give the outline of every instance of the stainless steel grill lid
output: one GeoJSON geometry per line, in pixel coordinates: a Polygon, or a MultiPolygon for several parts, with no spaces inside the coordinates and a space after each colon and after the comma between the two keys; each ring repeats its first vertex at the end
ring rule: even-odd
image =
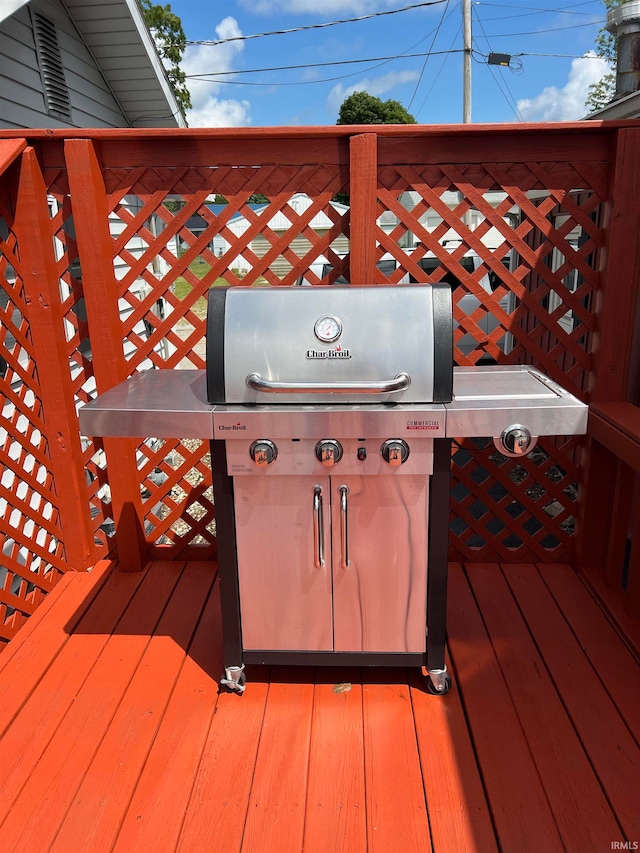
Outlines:
{"type": "Polygon", "coordinates": [[[210,404],[332,403],[394,402],[411,403],[450,402],[453,372],[451,291],[448,285],[413,285],[409,286],[322,287],[306,288],[212,288],[209,293],[207,327],[207,391],[210,404]]]}

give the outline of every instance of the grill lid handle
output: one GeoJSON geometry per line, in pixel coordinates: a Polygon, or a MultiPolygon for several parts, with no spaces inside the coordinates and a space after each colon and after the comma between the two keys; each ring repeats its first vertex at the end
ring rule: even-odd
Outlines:
{"type": "Polygon", "coordinates": [[[393,379],[385,380],[370,380],[323,383],[282,382],[265,379],[259,373],[252,373],[246,376],[246,385],[255,390],[263,392],[276,393],[280,392],[297,394],[302,393],[358,393],[367,394],[390,393],[407,390],[411,383],[411,377],[406,373],[397,374],[393,379]]]}

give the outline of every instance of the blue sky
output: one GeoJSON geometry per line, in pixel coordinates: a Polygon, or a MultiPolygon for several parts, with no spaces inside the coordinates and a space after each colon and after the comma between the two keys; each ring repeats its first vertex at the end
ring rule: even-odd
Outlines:
{"type": "MultiPolygon", "coordinates": [[[[181,18],[188,41],[219,44],[189,44],[183,60],[194,107],[187,118],[192,127],[334,125],[340,104],[353,90],[364,90],[383,99],[396,98],[423,124],[459,123],[462,119],[462,0],[444,0],[390,14],[379,14],[417,5],[417,0],[292,0],[172,0],[171,9],[181,18]],[[371,15],[364,20],[314,28],[310,26],[371,15]],[[297,32],[248,38],[258,34],[304,27],[297,32]],[[283,66],[301,66],[291,70],[268,70],[283,66]],[[348,60],[350,64],[322,65],[348,60]]],[[[472,0],[472,26],[474,57],[472,65],[472,121],[477,122],[563,121],[583,118],[587,85],[598,80],[607,69],[602,59],[586,57],[605,18],[603,1],[555,3],[545,0],[472,0]],[[509,54],[512,58],[508,69],[486,64],[490,52],[509,54]]]]}

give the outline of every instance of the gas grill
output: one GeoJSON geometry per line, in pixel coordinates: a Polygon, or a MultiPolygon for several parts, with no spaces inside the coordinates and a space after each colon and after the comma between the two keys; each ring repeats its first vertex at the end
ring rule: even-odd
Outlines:
{"type": "Polygon", "coordinates": [[[376,665],[425,667],[429,692],[445,694],[452,683],[444,665],[451,437],[492,437],[501,453],[515,457],[532,451],[539,435],[585,433],[588,407],[543,375],[528,367],[453,368],[451,292],[446,284],[385,287],[279,288],[214,288],[209,293],[206,374],[201,371],[148,371],[98,397],[79,412],[83,434],[210,438],[221,586],[226,686],[241,693],[245,687],[245,664],[376,665]]]}

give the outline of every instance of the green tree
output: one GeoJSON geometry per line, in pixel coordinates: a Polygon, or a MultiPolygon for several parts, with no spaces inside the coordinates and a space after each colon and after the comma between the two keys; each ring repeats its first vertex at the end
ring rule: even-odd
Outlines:
{"type": "Polygon", "coordinates": [[[186,117],[186,110],[192,107],[190,95],[186,85],[186,73],[180,69],[180,65],[186,46],[186,38],[180,18],[172,12],[170,4],[165,5],[153,3],[149,0],[138,0],[139,4],[147,25],[153,37],[161,59],[167,63],[167,74],[183,116],[186,117]]]}
{"type": "MultiPolygon", "coordinates": [[[[598,82],[589,86],[588,93],[585,105],[591,112],[603,108],[612,100],[615,93],[616,83],[617,49],[617,38],[604,27],[599,30],[595,40],[596,51],[597,55],[604,58],[608,63],[611,70],[604,75],[598,82]]],[[[618,3],[614,0],[603,0],[603,4],[607,12],[618,5],[623,5],[631,0],[622,0],[618,3]]]]}
{"type": "Polygon", "coordinates": [[[360,91],[352,94],[345,99],[340,108],[337,125],[355,124],[415,124],[416,120],[399,101],[391,99],[384,101],[364,91],[360,91]]]}

